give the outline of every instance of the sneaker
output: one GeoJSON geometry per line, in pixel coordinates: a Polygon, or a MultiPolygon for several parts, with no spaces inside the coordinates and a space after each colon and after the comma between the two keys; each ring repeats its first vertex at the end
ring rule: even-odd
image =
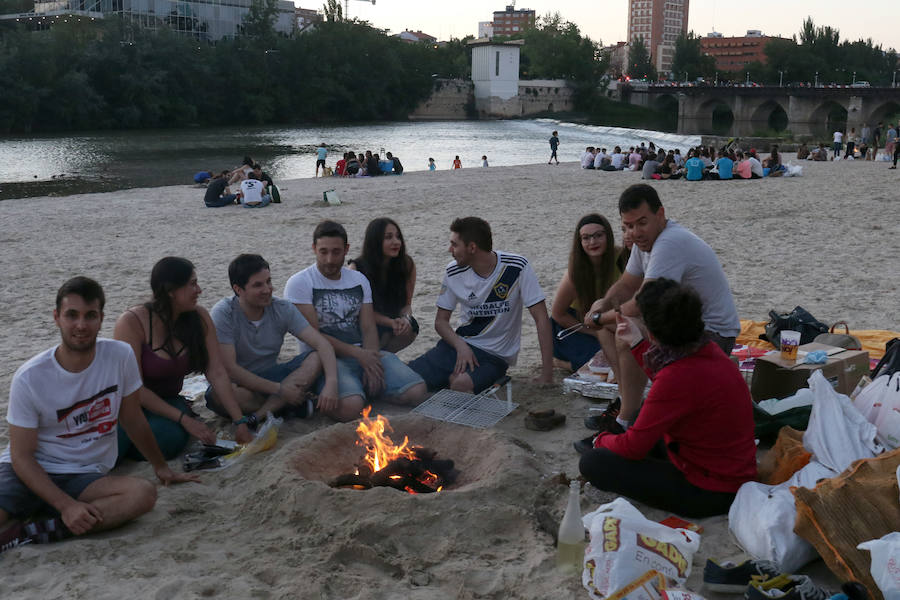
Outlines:
{"type": "Polygon", "coordinates": [[[10,527],[0,532],[0,553],[32,542],[32,540],[26,531],[24,525],[20,523],[14,523],[10,527]]]}
{"type": "Polygon", "coordinates": [[[593,442],[596,437],[596,434],[592,434],[592,435],[580,440],[573,443],[574,449],[580,454],[584,454],[588,452],[593,449],[593,442]]]}
{"type": "Polygon", "coordinates": [[[705,565],[703,575],[704,586],[711,591],[730,593],[744,593],[750,583],[764,581],[779,575],[780,571],[773,562],[761,560],[748,560],[740,564],[730,562],[718,563],[709,558],[705,565]]]}
{"type": "Polygon", "coordinates": [[[590,415],[584,419],[584,424],[586,428],[598,431],[609,431],[615,433],[621,433],[625,431],[616,420],[621,408],[621,399],[617,396],[615,400],[611,401],[603,412],[598,415],[590,415]]]}
{"type": "Polygon", "coordinates": [[[747,600],[825,600],[831,597],[831,594],[815,585],[807,575],[794,575],[782,574],[764,581],[750,583],[746,589],[743,597],[747,600]]]}

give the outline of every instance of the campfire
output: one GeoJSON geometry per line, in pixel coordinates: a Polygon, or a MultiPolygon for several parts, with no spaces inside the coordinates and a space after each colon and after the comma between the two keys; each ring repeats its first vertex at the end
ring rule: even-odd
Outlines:
{"type": "Polygon", "coordinates": [[[385,486],[415,494],[440,492],[444,486],[453,483],[458,473],[455,469],[453,461],[437,459],[437,451],[417,446],[411,446],[407,436],[398,446],[388,435],[392,430],[388,419],[378,414],[374,420],[369,418],[370,406],[363,411],[363,417],[356,431],[358,437],[356,444],[366,449],[365,454],[355,467],[354,472],[340,475],[331,482],[331,487],[361,489],[385,486]]]}

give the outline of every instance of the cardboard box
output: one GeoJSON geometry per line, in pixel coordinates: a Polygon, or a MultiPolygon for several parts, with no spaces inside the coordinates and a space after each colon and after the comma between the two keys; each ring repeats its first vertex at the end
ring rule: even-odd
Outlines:
{"type": "Polygon", "coordinates": [[[809,343],[799,347],[800,352],[810,352],[816,350],[824,350],[830,353],[825,364],[815,365],[783,360],[778,351],[756,358],[751,385],[751,394],[754,400],[758,402],[771,398],[781,399],[793,395],[799,388],[808,387],[807,380],[814,370],[821,369],[825,377],[839,393],[850,395],[854,390],[859,380],[869,372],[869,354],[864,351],[838,349],[823,344],[809,343]]]}

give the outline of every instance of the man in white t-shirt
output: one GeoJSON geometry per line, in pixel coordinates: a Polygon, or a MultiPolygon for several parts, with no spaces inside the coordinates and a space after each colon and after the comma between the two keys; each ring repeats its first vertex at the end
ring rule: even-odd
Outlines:
{"type": "MultiPolygon", "coordinates": [[[[222,360],[235,387],[234,395],[243,413],[258,422],[269,412],[282,416],[310,417],[313,413],[313,402],[305,397],[307,393],[323,370],[326,378],[318,397],[323,405],[333,405],[337,400],[337,369],[334,350],[325,338],[316,331],[289,301],[274,297],[269,264],[259,254],[241,254],[229,263],[228,274],[234,295],[219,300],[210,313],[215,326],[222,360]],[[285,337],[288,332],[312,348],[285,362],[279,364],[278,359],[285,337]]],[[[225,413],[210,387],[207,391],[207,406],[219,414],[225,413]]]]}
{"type": "MultiPolygon", "coordinates": [[[[631,235],[635,244],[623,275],[608,291],[605,297],[595,302],[585,316],[585,326],[590,329],[605,327],[614,330],[616,326],[617,305],[625,317],[640,317],[634,298],[647,281],[666,277],[689,286],[697,292],[703,304],[702,315],[708,339],[716,342],[726,355],[730,353],[740,329],[740,323],[728,281],[715,253],[703,240],[673,220],[667,218],[656,190],[651,185],[635,184],[626,189],[619,198],[619,210],[625,232],[631,235]]],[[[595,426],[616,429],[611,422],[614,418],[620,427],[627,427],[635,417],[640,405],[647,377],[627,348],[619,348],[616,373],[619,383],[621,407],[613,406],[605,413],[593,419],[595,426]]]]}
{"type": "Polygon", "coordinates": [[[833,134],[833,155],[831,160],[834,160],[836,157],[839,158],[843,145],[843,132],[839,131],[835,131],[833,134]]]}
{"type": "Polygon", "coordinates": [[[258,208],[267,206],[271,200],[270,194],[263,194],[264,188],[264,183],[256,179],[252,170],[247,178],[241,182],[241,190],[238,197],[245,208],[258,208]]]}
{"type": "Polygon", "coordinates": [[[477,393],[487,388],[506,373],[509,365],[514,365],[520,348],[522,309],[527,307],[536,324],[541,351],[542,369],[537,382],[552,383],[552,330],[545,303],[545,298],[533,269],[524,256],[492,250],[492,233],[488,223],[477,217],[458,218],[451,224],[450,253],[456,259],[447,265],[437,304],[435,328],[442,339],[428,352],[408,364],[423,377],[430,390],[442,389],[448,385],[452,390],[477,393]],[[450,324],[450,316],[457,306],[461,307],[460,322],[455,331],[450,324]]]}
{"type": "Polygon", "coordinates": [[[9,445],[0,458],[0,551],[23,543],[47,541],[116,527],[153,509],[157,493],[154,484],[142,478],[107,475],[118,457],[117,426],[122,425],[163,483],[198,480],[195,474],[174,474],[165,462],[140,407],[139,391],[143,384],[134,354],[128,343],[97,338],[103,320],[104,294],[99,284],[85,277],[73,277],[59,289],[53,316],[62,338],[60,344],[33,357],[17,370],[11,384],[7,420],[9,424],[9,445]],[[17,520],[34,516],[46,519],[23,524],[17,520]]]}
{"type": "MultiPolygon", "coordinates": [[[[323,221],[315,228],[312,247],[316,258],[316,263],[292,276],[285,285],[283,297],[297,307],[308,322],[330,342],[338,358],[338,397],[333,406],[324,406],[320,398],[318,409],[338,420],[347,421],[355,419],[370,398],[382,397],[391,403],[415,405],[423,400],[427,390],[421,378],[392,353],[380,350],[369,281],[362,273],[344,267],[349,246],[346,232],[342,225],[332,221],[323,221]]],[[[301,342],[301,352],[306,346],[301,342]]]]}

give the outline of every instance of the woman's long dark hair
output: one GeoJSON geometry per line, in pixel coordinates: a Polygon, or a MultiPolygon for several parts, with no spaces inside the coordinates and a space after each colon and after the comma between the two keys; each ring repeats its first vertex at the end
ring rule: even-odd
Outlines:
{"type": "Polygon", "coordinates": [[[182,313],[174,320],[171,292],[187,284],[196,270],[189,260],[178,257],[165,257],[157,262],[152,269],[150,281],[153,297],[149,305],[150,310],[162,321],[169,333],[162,346],[172,357],[176,356],[172,340],[177,338],[184,346],[188,356],[191,372],[205,372],[210,358],[205,343],[206,327],[199,313],[194,310],[182,313]]]}
{"type": "Polygon", "coordinates": [[[588,310],[595,300],[605,294],[615,281],[616,251],[612,228],[607,219],[599,214],[591,213],[581,218],[575,229],[569,259],[568,272],[576,291],[576,295],[582,311],[588,310]],[[595,269],[594,265],[582,247],[580,232],[581,228],[589,224],[598,224],[603,227],[606,239],[606,247],[600,261],[599,269],[595,269]]]}
{"type": "Polygon", "coordinates": [[[399,317],[399,310],[406,305],[407,283],[412,274],[413,261],[406,253],[405,239],[399,227],[395,221],[385,216],[371,221],[366,228],[362,253],[355,261],[358,270],[368,278],[372,287],[374,310],[389,317],[399,317]],[[401,243],[399,255],[390,259],[385,267],[383,246],[385,231],[390,224],[396,227],[401,243]]]}

